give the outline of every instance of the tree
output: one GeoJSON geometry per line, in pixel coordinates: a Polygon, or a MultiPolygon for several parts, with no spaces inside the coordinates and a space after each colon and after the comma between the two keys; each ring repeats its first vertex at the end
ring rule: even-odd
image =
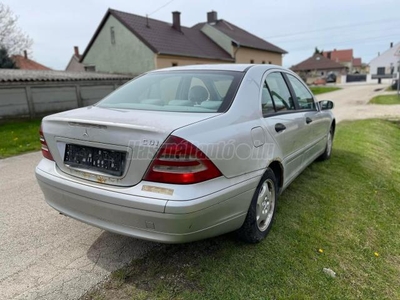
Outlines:
{"type": "Polygon", "coordinates": [[[17,69],[17,67],[15,63],[10,57],[8,54],[8,50],[2,47],[0,49],[0,69],[17,69]]]}
{"type": "Polygon", "coordinates": [[[318,47],[315,47],[314,55],[317,54],[322,54],[323,52],[323,50],[319,50],[318,47]]]}
{"type": "Polygon", "coordinates": [[[0,4],[0,48],[6,49],[9,55],[20,54],[25,50],[29,51],[32,47],[33,41],[30,37],[19,28],[17,23],[18,17],[13,13],[9,7],[1,3],[0,4]]]}

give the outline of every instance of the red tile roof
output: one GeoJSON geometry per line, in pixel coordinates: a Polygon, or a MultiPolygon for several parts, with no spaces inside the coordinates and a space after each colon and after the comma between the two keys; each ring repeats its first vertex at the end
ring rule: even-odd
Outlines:
{"type": "Polygon", "coordinates": [[[13,55],[11,58],[13,59],[19,69],[26,70],[51,70],[51,69],[28,58],[23,57],[25,56],[19,55],[13,55]]]}
{"type": "Polygon", "coordinates": [[[360,67],[362,66],[362,62],[361,58],[354,58],[353,61],[353,66],[356,67],[360,67]]]}
{"type": "Polygon", "coordinates": [[[306,71],[321,70],[338,69],[342,69],[345,67],[344,66],[338,63],[319,54],[314,54],[314,55],[298,64],[291,67],[291,70],[296,71],[306,71]]]}
{"type": "Polygon", "coordinates": [[[323,56],[329,58],[334,61],[337,62],[351,62],[353,59],[353,49],[338,50],[334,49],[333,51],[323,51],[323,56]]]}

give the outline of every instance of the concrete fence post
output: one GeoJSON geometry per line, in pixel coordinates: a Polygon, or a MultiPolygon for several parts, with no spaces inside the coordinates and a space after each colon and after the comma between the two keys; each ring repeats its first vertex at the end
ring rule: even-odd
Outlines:
{"type": "Polygon", "coordinates": [[[26,86],[25,88],[27,104],[28,105],[29,115],[31,119],[34,119],[36,117],[36,113],[35,112],[33,100],[32,91],[30,86],[26,86]]]}
{"type": "Polygon", "coordinates": [[[75,85],[76,94],[77,102],[77,106],[79,107],[83,107],[83,103],[81,95],[80,86],[78,83],[77,85],[75,85]]]}

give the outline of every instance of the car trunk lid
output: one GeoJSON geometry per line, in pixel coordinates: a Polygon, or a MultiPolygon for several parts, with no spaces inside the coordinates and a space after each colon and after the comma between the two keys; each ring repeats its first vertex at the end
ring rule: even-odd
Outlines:
{"type": "Polygon", "coordinates": [[[156,152],[169,135],[176,129],[217,116],[217,113],[186,113],[115,109],[95,107],[88,107],[57,114],[44,118],[42,124],[43,133],[51,153],[59,169],[68,174],[79,178],[84,181],[91,181],[103,184],[122,186],[132,186],[138,183],[142,179],[156,152]]]}

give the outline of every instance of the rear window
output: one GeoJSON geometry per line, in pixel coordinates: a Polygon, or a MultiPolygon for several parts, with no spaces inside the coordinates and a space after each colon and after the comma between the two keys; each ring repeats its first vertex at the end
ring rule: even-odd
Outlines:
{"type": "Polygon", "coordinates": [[[227,110],[232,102],[236,92],[244,73],[233,71],[164,71],[166,72],[151,73],[143,75],[133,80],[111,94],[97,104],[97,106],[111,108],[135,109],[142,110],[180,112],[223,112],[227,110]]]}

